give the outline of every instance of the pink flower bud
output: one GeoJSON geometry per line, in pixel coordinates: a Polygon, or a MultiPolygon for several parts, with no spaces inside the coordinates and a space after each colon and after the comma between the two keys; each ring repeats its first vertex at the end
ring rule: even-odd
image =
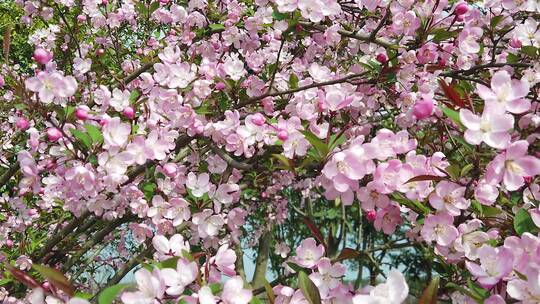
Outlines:
{"type": "Polygon", "coordinates": [[[87,111],[85,109],[79,108],[77,110],[76,108],[75,114],[76,118],[80,120],[84,120],[88,119],[89,116],[87,111]]]}
{"type": "Polygon", "coordinates": [[[16,127],[21,130],[25,130],[29,128],[29,123],[27,119],[23,117],[20,117],[16,122],[16,127]]]}
{"type": "Polygon", "coordinates": [[[215,87],[216,90],[220,90],[220,91],[226,88],[226,85],[222,82],[220,82],[216,84],[215,87]]]}
{"type": "Polygon", "coordinates": [[[510,39],[509,44],[512,48],[520,48],[522,47],[522,43],[519,39],[515,38],[511,38],[513,39],[510,39]]]}
{"type": "Polygon", "coordinates": [[[48,140],[54,142],[58,140],[63,136],[61,132],[61,131],[56,128],[52,127],[52,128],[47,129],[46,133],[47,133],[48,140]]]}
{"type": "Polygon", "coordinates": [[[124,107],[123,114],[129,119],[134,119],[135,117],[135,113],[134,109],[130,106],[129,106],[125,108],[124,107]]]}
{"type": "Polygon", "coordinates": [[[101,119],[99,122],[100,125],[103,126],[107,125],[108,121],[107,119],[101,119]]]}
{"type": "Polygon", "coordinates": [[[177,167],[176,164],[172,163],[168,163],[163,166],[163,173],[167,176],[172,178],[172,177],[176,176],[177,171],[177,167]]]}
{"type": "Polygon", "coordinates": [[[463,2],[459,4],[455,7],[455,13],[457,16],[461,16],[467,13],[469,9],[468,4],[464,2],[463,2]]]}
{"type": "Polygon", "coordinates": [[[44,65],[46,64],[52,59],[53,55],[48,51],[42,48],[38,48],[34,51],[33,55],[33,59],[37,62],[44,65]]]}
{"type": "Polygon", "coordinates": [[[285,130],[282,130],[278,131],[277,135],[278,139],[284,141],[288,139],[288,132],[285,130]]]}
{"type": "Polygon", "coordinates": [[[432,115],[434,108],[433,102],[430,100],[422,100],[417,102],[416,102],[414,106],[413,107],[413,115],[419,120],[424,119],[432,115]]]}
{"type": "Polygon", "coordinates": [[[99,57],[104,55],[105,54],[105,50],[102,48],[98,48],[100,49],[96,50],[96,55],[99,57]]]}
{"type": "Polygon", "coordinates": [[[103,5],[107,5],[108,4],[108,0],[101,0],[101,4],[103,5]]]}
{"type": "Polygon", "coordinates": [[[48,282],[44,282],[42,285],[43,289],[48,290],[50,287],[50,283],[48,282]]]}
{"type": "Polygon", "coordinates": [[[6,242],[6,246],[9,248],[11,248],[13,245],[14,244],[12,240],[8,239],[6,242]]]}
{"type": "Polygon", "coordinates": [[[375,219],[377,214],[375,210],[369,210],[371,211],[367,211],[366,216],[366,218],[369,220],[367,221],[373,222],[375,219]]]}
{"type": "Polygon", "coordinates": [[[33,216],[37,214],[37,210],[35,209],[29,209],[28,211],[28,215],[31,216],[33,216]]]}
{"type": "Polygon", "coordinates": [[[383,64],[387,62],[388,59],[386,55],[382,53],[381,53],[376,56],[376,60],[383,64]]]}
{"type": "Polygon", "coordinates": [[[0,88],[1,88],[5,85],[5,81],[3,77],[0,75],[0,88]]]}
{"type": "Polygon", "coordinates": [[[158,1],[162,4],[166,4],[170,1],[168,0],[160,0],[158,1]]]}
{"type": "Polygon", "coordinates": [[[530,184],[532,182],[533,178],[532,176],[526,176],[525,175],[524,180],[526,184],[530,184]]]}
{"type": "Polygon", "coordinates": [[[253,116],[252,121],[255,125],[260,126],[264,125],[265,121],[265,117],[260,113],[255,113],[253,116]]]}
{"type": "Polygon", "coordinates": [[[82,22],[86,21],[87,17],[86,19],[86,15],[82,14],[77,16],[77,20],[80,22],[82,22]]]}

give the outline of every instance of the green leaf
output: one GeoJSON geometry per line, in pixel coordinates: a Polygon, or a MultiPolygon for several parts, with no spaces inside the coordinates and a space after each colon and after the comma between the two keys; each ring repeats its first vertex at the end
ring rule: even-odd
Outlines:
{"type": "Polygon", "coordinates": [[[263,277],[264,281],[264,287],[269,300],[270,300],[270,303],[274,303],[275,301],[275,295],[273,291],[273,289],[269,282],[264,278],[263,277]]]}
{"type": "Polygon", "coordinates": [[[460,176],[460,166],[459,166],[456,164],[452,164],[446,168],[446,171],[450,176],[453,180],[458,180],[460,176]]]}
{"type": "Polygon", "coordinates": [[[439,29],[435,31],[431,34],[434,34],[433,41],[436,42],[440,42],[457,36],[457,31],[449,31],[445,29],[439,29]]]}
{"type": "Polygon", "coordinates": [[[37,264],[33,264],[32,267],[34,269],[38,272],[44,277],[47,278],[50,283],[57,288],[65,292],[72,297],[74,293],[74,289],[69,281],[64,275],[63,273],[56,269],[44,266],[37,264]]]}
{"type": "Polygon", "coordinates": [[[475,296],[475,297],[480,299],[484,299],[488,298],[490,294],[489,291],[486,290],[479,286],[475,283],[469,278],[468,280],[468,284],[467,284],[470,290],[475,296]]]}
{"type": "Polygon", "coordinates": [[[533,46],[524,46],[521,48],[521,52],[531,57],[536,58],[536,57],[538,53],[538,48],[537,48],[533,46]]]}
{"type": "Polygon", "coordinates": [[[497,15],[499,16],[494,16],[491,20],[490,24],[492,28],[496,28],[497,26],[505,17],[504,15],[497,15]]]}
{"type": "Polygon", "coordinates": [[[176,269],[178,263],[179,257],[172,257],[164,261],[160,262],[158,268],[162,269],[163,268],[172,268],[176,269]]]}
{"type": "Polygon", "coordinates": [[[159,1],[155,1],[153,2],[152,2],[149,8],[149,15],[150,15],[159,8],[159,1]]]}
{"type": "Polygon", "coordinates": [[[117,284],[107,288],[101,292],[98,298],[98,304],[111,304],[122,290],[129,286],[129,284],[117,284]]]}
{"type": "Polygon", "coordinates": [[[71,129],[70,131],[72,135],[82,143],[84,144],[84,145],[87,149],[91,149],[92,147],[92,138],[86,133],[84,133],[76,129],[71,129]]]}
{"type": "Polygon", "coordinates": [[[463,128],[463,126],[461,122],[459,117],[459,113],[456,111],[444,106],[442,106],[440,107],[443,113],[454,122],[461,128],[463,128]]]}
{"type": "Polygon", "coordinates": [[[274,11],[272,14],[272,16],[275,20],[280,21],[285,20],[289,18],[289,15],[285,13],[281,13],[277,11],[274,11]]]}
{"type": "Polygon", "coordinates": [[[209,27],[212,31],[218,31],[225,30],[225,26],[222,24],[210,24],[209,27]]]}
{"type": "Polygon", "coordinates": [[[321,304],[321,297],[318,289],[314,283],[311,280],[307,274],[303,271],[302,270],[299,274],[298,279],[298,283],[299,287],[307,301],[311,304],[321,304]]]}
{"type": "Polygon", "coordinates": [[[509,53],[506,58],[506,62],[509,63],[515,63],[519,62],[520,59],[519,56],[515,55],[516,54],[509,53]]]}
{"type": "Polygon", "coordinates": [[[534,233],[539,230],[538,229],[534,223],[528,211],[523,208],[519,209],[514,218],[514,222],[513,223],[515,231],[521,236],[523,233],[528,232],[534,233]]]}
{"type": "Polygon", "coordinates": [[[87,131],[87,132],[92,140],[93,143],[96,143],[101,144],[103,141],[103,137],[101,132],[99,128],[94,125],[90,124],[85,124],[84,126],[87,131]]]}
{"type": "Polygon", "coordinates": [[[219,283],[212,283],[214,284],[210,284],[209,286],[212,292],[212,294],[217,294],[221,292],[222,288],[221,284],[219,283]]]}
{"type": "Polygon", "coordinates": [[[301,132],[305,137],[308,142],[315,148],[318,154],[322,159],[326,157],[328,155],[329,151],[328,147],[325,142],[320,139],[311,132],[306,130],[302,131],[301,132]]]}
{"type": "Polygon", "coordinates": [[[448,288],[455,289],[463,294],[468,296],[477,302],[477,303],[482,304],[483,302],[482,297],[481,299],[478,295],[474,294],[469,290],[460,285],[455,284],[455,283],[450,282],[446,284],[447,289],[448,288]]]}
{"type": "Polygon", "coordinates": [[[421,304],[436,304],[437,302],[437,294],[439,286],[440,278],[437,276],[432,279],[432,280],[426,288],[423,293],[418,303],[421,304]]]}
{"type": "Polygon", "coordinates": [[[297,76],[294,73],[291,73],[290,77],[289,75],[289,87],[290,89],[294,89],[298,88],[298,85],[299,81],[297,76]]]}
{"type": "Polygon", "coordinates": [[[474,165],[472,164],[468,164],[464,166],[461,170],[460,175],[461,177],[465,177],[473,168],[474,170],[474,165]]]}
{"type": "Polygon", "coordinates": [[[136,101],[141,94],[138,90],[135,90],[131,92],[129,98],[129,103],[132,104],[136,101]]]}
{"type": "Polygon", "coordinates": [[[287,265],[296,272],[298,273],[303,272],[304,272],[308,269],[306,269],[292,262],[287,262],[287,265]]]}
{"type": "Polygon", "coordinates": [[[253,297],[249,303],[252,304],[263,304],[263,302],[259,299],[255,297],[253,297]]]}

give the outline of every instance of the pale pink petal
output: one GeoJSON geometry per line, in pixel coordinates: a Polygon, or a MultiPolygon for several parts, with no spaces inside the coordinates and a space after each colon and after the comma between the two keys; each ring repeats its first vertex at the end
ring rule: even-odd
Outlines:
{"type": "Polygon", "coordinates": [[[468,143],[474,145],[478,145],[483,141],[484,133],[480,131],[476,131],[469,129],[464,133],[464,137],[467,142],[468,143]]]}
{"type": "Polygon", "coordinates": [[[481,119],[480,117],[474,114],[469,110],[467,109],[461,109],[459,114],[460,118],[460,120],[463,124],[465,126],[469,129],[475,130],[479,130],[480,129],[481,119]]]}
{"type": "Polygon", "coordinates": [[[505,132],[500,132],[496,133],[488,133],[484,135],[484,142],[490,146],[497,149],[503,149],[507,147],[509,143],[511,138],[509,134],[505,132]]]}

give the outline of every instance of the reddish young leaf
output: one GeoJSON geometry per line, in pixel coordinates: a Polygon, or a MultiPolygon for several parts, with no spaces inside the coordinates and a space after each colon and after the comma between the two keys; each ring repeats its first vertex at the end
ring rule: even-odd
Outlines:
{"type": "Polygon", "coordinates": [[[414,177],[405,182],[405,184],[412,182],[423,181],[440,181],[445,179],[444,177],[432,175],[421,175],[414,177]]]}
{"type": "Polygon", "coordinates": [[[335,262],[341,261],[349,259],[354,259],[360,256],[361,256],[361,252],[358,251],[354,249],[348,248],[344,248],[339,255],[334,261],[335,262]]]}
{"type": "Polygon", "coordinates": [[[441,87],[443,91],[445,96],[451,101],[452,101],[453,105],[458,107],[461,108],[467,108],[466,100],[464,100],[456,90],[451,86],[447,84],[444,80],[440,79],[439,80],[439,84],[441,87]]]}
{"type": "Polygon", "coordinates": [[[315,238],[327,249],[327,245],[322,234],[313,221],[312,222],[309,218],[305,217],[303,220],[310,230],[315,238]]]}
{"type": "Polygon", "coordinates": [[[437,301],[437,296],[439,285],[440,278],[435,276],[426,288],[418,302],[420,304],[436,304],[438,300],[437,301]]]}
{"type": "Polygon", "coordinates": [[[20,282],[26,286],[30,288],[34,288],[40,286],[41,286],[41,284],[27,273],[16,268],[15,268],[9,264],[6,264],[6,267],[9,272],[20,282]]]}
{"type": "Polygon", "coordinates": [[[37,264],[32,265],[32,267],[48,280],[54,287],[63,291],[69,296],[73,296],[75,291],[74,288],[69,281],[64,275],[63,273],[56,269],[44,266],[37,264]]]}

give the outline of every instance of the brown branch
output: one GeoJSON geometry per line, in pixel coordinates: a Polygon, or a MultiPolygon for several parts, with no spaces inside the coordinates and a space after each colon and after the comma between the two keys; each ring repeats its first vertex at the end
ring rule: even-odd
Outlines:
{"type": "Polygon", "coordinates": [[[247,100],[238,104],[235,108],[240,108],[251,104],[255,102],[263,99],[268,97],[272,97],[291,94],[313,88],[321,87],[336,84],[343,83],[356,78],[364,76],[368,73],[363,71],[362,73],[358,73],[349,75],[344,77],[328,81],[317,83],[312,83],[312,84],[284,91],[270,93],[266,93],[259,96],[254,97],[247,100]]]}

